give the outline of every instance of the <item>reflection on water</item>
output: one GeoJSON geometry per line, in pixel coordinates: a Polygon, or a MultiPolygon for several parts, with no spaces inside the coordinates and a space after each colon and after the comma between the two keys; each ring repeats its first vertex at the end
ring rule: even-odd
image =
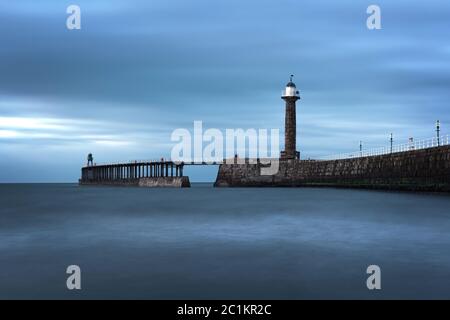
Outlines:
{"type": "Polygon", "coordinates": [[[450,196],[439,195],[311,188],[214,189],[209,185],[196,184],[191,189],[155,189],[96,187],[80,187],[70,184],[47,184],[43,185],[0,185],[0,298],[305,298],[450,298],[450,196]],[[82,292],[68,291],[65,286],[67,265],[78,264],[82,271],[82,292]],[[382,290],[376,292],[366,289],[366,267],[372,264],[380,265],[382,273],[382,290]]]}

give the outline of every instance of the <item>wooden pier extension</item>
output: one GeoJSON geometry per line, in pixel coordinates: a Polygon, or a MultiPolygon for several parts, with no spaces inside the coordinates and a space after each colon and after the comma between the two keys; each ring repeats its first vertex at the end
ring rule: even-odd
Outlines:
{"type": "Polygon", "coordinates": [[[134,162],[121,164],[111,164],[97,165],[88,161],[88,165],[82,168],[81,173],[80,185],[107,185],[153,187],[190,187],[189,177],[183,175],[183,171],[184,163],[175,163],[171,161],[165,161],[138,162],[134,162]]]}

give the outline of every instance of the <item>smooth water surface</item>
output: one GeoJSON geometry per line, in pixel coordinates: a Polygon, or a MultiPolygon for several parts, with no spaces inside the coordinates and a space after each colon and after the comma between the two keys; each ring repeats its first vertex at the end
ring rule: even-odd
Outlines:
{"type": "Polygon", "coordinates": [[[240,299],[281,298],[450,298],[450,196],[440,195],[317,188],[254,188],[216,189],[208,184],[195,184],[189,189],[156,189],[112,187],[80,187],[74,184],[2,184],[0,188],[0,298],[171,298],[175,299],[218,298],[240,299]],[[66,287],[66,267],[75,264],[82,269],[82,291],[69,291],[66,287]],[[372,264],[380,265],[382,275],[382,290],[369,291],[366,286],[366,267],[372,264]]]}

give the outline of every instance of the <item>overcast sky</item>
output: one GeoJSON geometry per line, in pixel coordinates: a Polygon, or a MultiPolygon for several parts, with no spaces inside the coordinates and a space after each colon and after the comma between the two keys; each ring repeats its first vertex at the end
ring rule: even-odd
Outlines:
{"type": "MultiPolygon", "coordinates": [[[[292,72],[302,97],[297,108],[297,146],[304,158],[357,150],[361,139],[365,148],[388,145],[389,132],[393,132],[396,142],[404,142],[411,136],[419,139],[434,136],[434,121],[441,119],[443,133],[450,133],[450,2],[445,0],[410,1],[314,0],[264,0],[254,1],[232,0],[80,0],[74,1],[52,0],[0,0],[0,182],[68,182],[77,180],[88,153],[93,152],[96,163],[168,157],[173,145],[169,137],[176,128],[192,129],[194,120],[202,120],[205,128],[284,128],[284,103],[279,97],[292,72]],[[72,3],[81,7],[81,30],[67,30],[66,25],[66,9],[72,3]],[[381,6],[382,30],[367,30],[367,8],[371,3],[381,6]]],[[[214,180],[217,168],[196,168],[187,171],[193,181],[214,180]]]]}

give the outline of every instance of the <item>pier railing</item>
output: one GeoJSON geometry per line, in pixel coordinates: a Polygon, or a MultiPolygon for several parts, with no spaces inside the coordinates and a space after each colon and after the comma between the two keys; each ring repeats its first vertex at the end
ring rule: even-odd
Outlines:
{"type": "Polygon", "coordinates": [[[389,146],[382,147],[365,150],[356,151],[348,153],[344,153],[331,155],[319,158],[319,160],[331,160],[346,159],[363,157],[372,156],[383,155],[393,153],[404,152],[423,149],[440,146],[449,145],[450,143],[450,138],[449,134],[444,136],[440,136],[439,139],[437,137],[426,139],[420,140],[416,140],[410,139],[410,141],[406,143],[389,146]]]}
{"type": "Polygon", "coordinates": [[[128,165],[144,163],[153,164],[170,162],[172,161],[162,158],[159,159],[155,159],[137,160],[117,161],[113,162],[97,162],[93,165],[96,166],[100,166],[119,165],[125,165],[130,164],[128,165]]]}

